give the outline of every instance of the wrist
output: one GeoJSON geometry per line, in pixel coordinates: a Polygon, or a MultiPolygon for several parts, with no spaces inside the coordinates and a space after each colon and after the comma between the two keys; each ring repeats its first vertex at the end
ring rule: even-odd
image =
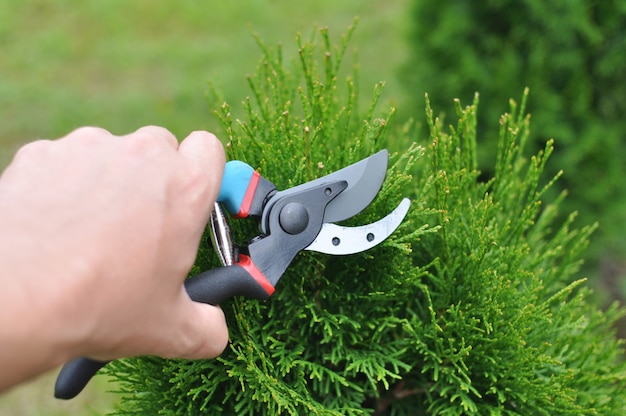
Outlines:
{"type": "MultiPolygon", "coordinates": [[[[34,280],[31,275],[34,271],[30,267],[23,265],[19,267],[17,261],[9,265],[5,264],[0,267],[3,289],[0,294],[0,301],[3,311],[0,315],[0,337],[2,344],[0,351],[0,391],[47,371],[51,370],[79,355],[81,343],[85,337],[84,326],[77,325],[76,314],[73,310],[71,297],[59,296],[61,290],[50,285],[33,287],[34,280]]],[[[48,269],[47,278],[52,284],[58,276],[48,269]]]]}

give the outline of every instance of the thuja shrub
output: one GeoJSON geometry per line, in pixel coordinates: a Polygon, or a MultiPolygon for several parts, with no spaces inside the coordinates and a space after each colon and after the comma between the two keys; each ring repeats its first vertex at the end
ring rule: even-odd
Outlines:
{"type": "MultiPolygon", "coordinates": [[[[615,306],[604,313],[589,302],[585,280],[571,280],[593,227],[573,228],[571,216],[565,223],[555,223],[559,200],[543,204],[542,172],[553,149],[550,142],[536,156],[525,157],[524,147],[529,131],[529,120],[524,111],[524,99],[500,119],[499,143],[493,178],[481,182],[476,159],[476,129],[477,99],[466,108],[456,101],[457,126],[445,128],[428,107],[426,118],[430,137],[413,137],[411,125],[393,126],[394,109],[377,110],[381,87],[374,87],[372,103],[362,114],[358,109],[356,74],[339,75],[351,31],[335,46],[324,29],[307,41],[298,38],[298,57],[285,62],[280,48],[261,46],[262,59],[254,75],[248,78],[251,95],[243,100],[242,117],[234,117],[230,104],[221,102],[215,109],[230,158],[245,160],[283,189],[329,173],[385,147],[389,142],[408,143],[405,150],[393,155],[384,186],[372,205],[348,224],[367,224],[389,213],[404,196],[412,199],[411,209],[403,224],[386,242],[367,252],[345,257],[306,252],[299,255],[277,285],[276,293],[265,302],[237,298],[222,304],[230,326],[230,346],[217,360],[166,360],[149,357],[121,360],[109,366],[109,374],[118,382],[121,401],[118,414],[359,415],[486,414],[525,415],[622,415],[626,407],[623,389],[626,378],[621,346],[610,326],[623,313],[615,306]]],[[[218,265],[209,247],[201,247],[193,273],[218,265]]],[[[258,231],[245,221],[231,221],[237,239],[258,231]]]]}
{"type": "MultiPolygon", "coordinates": [[[[553,175],[562,168],[565,174],[554,188],[554,197],[563,189],[568,189],[571,195],[563,204],[570,210],[579,210],[582,220],[588,223],[600,220],[600,227],[586,256],[595,261],[617,257],[622,261],[626,256],[626,241],[623,237],[626,230],[626,190],[623,179],[626,173],[623,157],[626,151],[626,99],[626,84],[624,80],[626,65],[626,3],[616,0],[597,1],[591,0],[488,0],[482,1],[450,0],[443,8],[439,0],[414,0],[412,4],[409,58],[403,73],[413,91],[429,92],[434,109],[454,118],[454,110],[450,98],[454,96],[468,102],[478,90],[483,104],[478,118],[481,137],[491,138],[498,132],[496,121],[501,111],[500,103],[530,86],[529,106],[533,114],[533,133],[529,145],[538,150],[548,138],[555,138],[554,163],[546,168],[553,175]]],[[[481,145],[479,161],[483,172],[491,171],[496,150],[488,139],[481,145]]],[[[414,95],[420,100],[424,93],[414,95]]]]}

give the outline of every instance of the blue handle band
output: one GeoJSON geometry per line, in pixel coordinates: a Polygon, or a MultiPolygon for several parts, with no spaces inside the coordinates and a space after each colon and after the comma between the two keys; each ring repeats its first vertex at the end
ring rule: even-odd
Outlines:
{"type": "Polygon", "coordinates": [[[226,164],[220,190],[217,201],[222,203],[228,212],[232,215],[237,215],[241,209],[250,183],[255,173],[254,169],[244,162],[235,160],[230,161],[226,164]]]}

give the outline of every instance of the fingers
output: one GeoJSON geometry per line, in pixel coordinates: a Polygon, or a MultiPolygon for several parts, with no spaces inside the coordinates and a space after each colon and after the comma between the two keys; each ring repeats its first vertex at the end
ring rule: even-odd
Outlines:
{"type": "MultiPolygon", "coordinates": [[[[188,208],[196,214],[185,215],[186,218],[193,218],[199,213],[202,217],[201,223],[206,224],[212,208],[220,189],[225,162],[225,156],[223,146],[216,136],[205,131],[193,131],[177,145],[178,154],[185,162],[184,177],[188,186],[185,198],[188,208]]],[[[220,307],[195,302],[191,300],[185,290],[181,288],[178,305],[177,322],[172,328],[177,335],[171,338],[174,342],[173,350],[164,352],[165,355],[172,357],[182,357],[190,359],[212,358],[221,354],[228,344],[228,329],[224,315],[220,307]]],[[[199,227],[196,232],[188,231],[189,236],[196,234],[192,239],[199,241],[204,227],[199,227]]],[[[147,127],[145,130],[140,129],[141,133],[163,134],[147,127]]],[[[184,196],[180,195],[178,199],[182,200],[184,196]]]]}
{"type": "MultiPolygon", "coordinates": [[[[178,351],[173,353],[178,356],[191,359],[212,358],[222,353],[228,342],[228,330],[223,311],[218,307],[192,301],[183,289],[182,294],[181,320],[183,331],[179,339],[178,351]]],[[[179,145],[179,153],[183,158],[187,159],[194,168],[196,179],[203,184],[202,188],[209,191],[202,195],[200,203],[206,209],[207,219],[220,188],[225,162],[225,156],[222,144],[213,134],[203,131],[195,131],[188,135],[179,145]]]]}
{"type": "Polygon", "coordinates": [[[175,343],[172,351],[165,352],[165,356],[192,359],[214,358],[221,354],[228,344],[228,329],[224,314],[220,307],[191,301],[185,292],[184,292],[179,318],[182,324],[178,327],[180,331],[178,335],[174,337],[175,343]]]}
{"type": "MultiPolygon", "coordinates": [[[[153,125],[141,127],[134,132],[120,136],[115,136],[107,130],[102,128],[89,126],[76,129],[62,138],[62,140],[73,139],[85,140],[116,137],[124,139],[127,141],[135,141],[147,145],[153,145],[157,142],[160,141],[175,149],[179,149],[179,143],[175,136],[166,128],[153,125]]],[[[215,135],[205,131],[193,131],[181,144],[181,153],[190,160],[197,162],[202,166],[214,165],[219,169],[224,159],[224,151],[222,145],[215,135]]],[[[38,142],[46,142],[48,141],[42,140],[38,142]]]]}

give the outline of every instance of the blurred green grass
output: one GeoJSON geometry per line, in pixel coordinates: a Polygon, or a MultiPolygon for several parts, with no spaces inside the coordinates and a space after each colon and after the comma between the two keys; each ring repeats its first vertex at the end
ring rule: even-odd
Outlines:
{"type": "MultiPolygon", "coordinates": [[[[337,38],[359,17],[359,24],[350,47],[357,49],[362,91],[365,96],[377,81],[386,81],[385,101],[402,102],[409,92],[403,91],[396,72],[406,53],[404,34],[409,0],[364,1],[356,0],[301,2],[282,0],[238,0],[227,2],[185,0],[156,2],[145,0],[87,0],[83,1],[5,0],[0,3],[0,118],[0,168],[4,167],[21,144],[39,138],[57,138],[82,125],[97,125],[121,135],[148,123],[167,127],[180,137],[195,129],[212,129],[216,126],[205,98],[208,80],[218,86],[228,101],[235,104],[249,94],[244,76],[256,67],[260,52],[251,33],[256,33],[269,45],[282,44],[287,58],[296,58],[295,36],[300,31],[307,38],[317,27],[328,26],[332,37],[337,38]]],[[[0,396],[0,415],[32,415],[103,414],[113,409],[117,396],[105,392],[108,384],[101,377],[76,399],[68,403],[52,399],[55,372],[0,396]]]]}
{"type": "Polygon", "coordinates": [[[0,43],[3,49],[0,64],[0,147],[4,164],[19,144],[38,138],[56,138],[82,125],[98,125],[120,135],[147,124],[164,125],[180,136],[194,129],[209,129],[214,125],[205,98],[207,80],[220,87],[228,101],[237,103],[248,94],[245,75],[253,71],[261,54],[251,34],[256,33],[270,46],[281,42],[288,56],[295,58],[295,35],[300,31],[306,38],[318,26],[328,26],[333,37],[339,37],[358,15],[360,23],[350,47],[358,49],[362,87],[366,90],[379,80],[387,80],[387,97],[398,102],[405,93],[396,78],[396,69],[402,61],[405,48],[403,37],[408,0],[399,0],[362,2],[358,0],[301,2],[258,0],[248,1],[214,2],[186,0],[154,2],[147,1],[99,0],[50,2],[35,0],[6,0],[0,3],[0,43]]]}

